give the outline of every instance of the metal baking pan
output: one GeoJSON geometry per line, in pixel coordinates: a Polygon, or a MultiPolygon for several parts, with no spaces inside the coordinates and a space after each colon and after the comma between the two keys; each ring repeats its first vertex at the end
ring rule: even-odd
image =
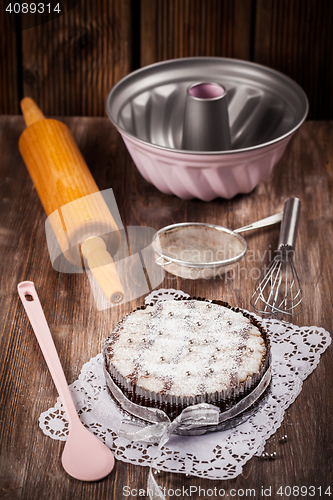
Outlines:
{"type": "Polygon", "coordinates": [[[107,97],[106,110],[109,117],[120,133],[154,147],[191,154],[200,154],[200,151],[187,151],[182,149],[183,126],[187,88],[194,82],[209,79],[222,85],[227,90],[231,143],[231,149],[224,151],[205,151],[205,154],[223,154],[246,151],[263,147],[274,143],[294,133],[304,121],[308,112],[308,101],[304,92],[297,83],[280,72],[261,65],[236,59],[204,57],[176,59],[157,63],[138,70],[128,75],[115,85],[107,97]]]}

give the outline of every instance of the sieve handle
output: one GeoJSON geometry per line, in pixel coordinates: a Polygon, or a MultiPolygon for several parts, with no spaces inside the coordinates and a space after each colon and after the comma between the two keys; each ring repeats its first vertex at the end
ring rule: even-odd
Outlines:
{"type": "Polygon", "coordinates": [[[289,198],[285,203],[283,217],[281,227],[279,240],[278,249],[285,247],[289,247],[290,249],[294,249],[295,244],[298,221],[301,203],[298,198],[289,198]]]}
{"type": "Polygon", "coordinates": [[[281,221],[283,217],[283,212],[281,212],[265,218],[258,221],[234,230],[235,233],[238,233],[247,231],[258,228],[264,227],[275,224],[281,221]]]}
{"type": "Polygon", "coordinates": [[[172,263],[172,260],[170,260],[161,255],[161,256],[156,259],[155,262],[157,264],[162,267],[165,266],[166,266],[172,263]]]}

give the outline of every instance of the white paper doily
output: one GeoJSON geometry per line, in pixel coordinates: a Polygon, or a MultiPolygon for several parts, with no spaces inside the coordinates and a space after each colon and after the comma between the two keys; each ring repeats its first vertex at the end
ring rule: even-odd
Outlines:
{"type": "MultiPolygon", "coordinates": [[[[238,476],[242,471],[243,466],[253,455],[259,455],[263,452],[266,440],[281,426],[285,411],[292,403],[301,391],[303,381],[316,367],[322,354],[331,342],[330,334],[322,328],[314,327],[300,327],[276,320],[261,320],[263,324],[270,334],[272,358],[272,382],[265,404],[245,422],[233,429],[196,436],[186,436],[172,435],[155,460],[155,465],[158,469],[173,472],[179,472],[211,479],[229,479],[238,476]]],[[[120,424],[124,418],[110,398],[105,386],[102,354],[99,354],[83,366],[79,379],[70,386],[77,410],[83,423],[109,446],[119,460],[143,466],[149,466],[157,448],[157,443],[131,442],[116,435],[120,424]]],[[[44,433],[54,439],[66,440],[68,432],[68,423],[59,398],[54,406],[40,415],[39,424],[44,433]]],[[[146,304],[160,300],[169,300],[181,297],[189,297],[184,292],[171,289],[167,290],[161,289],[150,294],[146,299],[146,304]]]]}

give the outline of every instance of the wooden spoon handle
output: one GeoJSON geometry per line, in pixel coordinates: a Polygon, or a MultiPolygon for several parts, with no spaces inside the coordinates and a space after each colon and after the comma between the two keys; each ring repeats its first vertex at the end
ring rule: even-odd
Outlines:
{"type": "Polygon", "coordinates": [[[20,103],[22,112],[26,125],[29,126],[38,121],[45,120],[45,116],[44,115],[33,99],[32,99],[28,97],[22,99],[20,103]]]}

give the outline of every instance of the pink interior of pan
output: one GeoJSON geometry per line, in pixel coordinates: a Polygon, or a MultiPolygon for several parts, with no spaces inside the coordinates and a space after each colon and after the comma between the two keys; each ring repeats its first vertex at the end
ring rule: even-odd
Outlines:
{"type": "Polygon", "coordinates": [[[222,96],[225,92],[223,88],[219,85],[214,83],[200,83],[190,88],[189,93],[191,95],[194,97],[202,99],[209,99],[218,97],[222,96]]]}

